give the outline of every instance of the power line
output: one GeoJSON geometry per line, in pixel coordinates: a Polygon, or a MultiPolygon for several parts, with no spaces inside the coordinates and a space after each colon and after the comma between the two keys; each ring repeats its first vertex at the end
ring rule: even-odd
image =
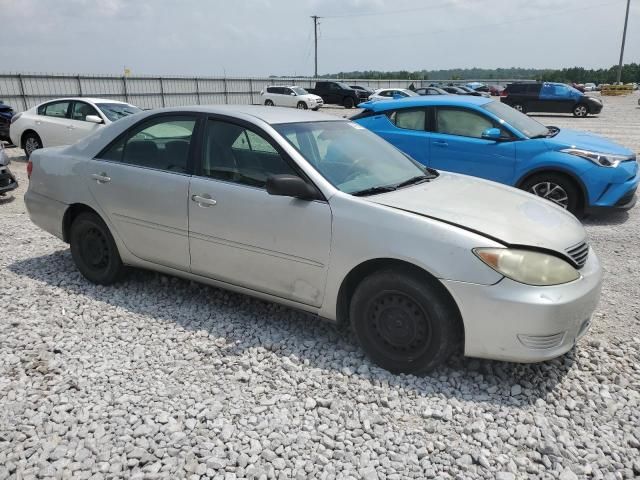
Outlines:
{"type": "Polygon", "coordinates": [[[369,12],[357,13],[338,15],[325,15],[321,18],[334,19],[349,18],[358,17],[373,16],[386,15],[384,16],[399,14],[408,13],[427,10],[432,10],[440,8],[455,6],[450,2],[445,3],[423,7],[418,7],[405,9],[391,10],[387,11],[369,12]]]}
{"type": "Polygon", "coordinates": [[[560,10],[556,10],[552,13],[537,16],[516,18],[501,22],[477,25],[453,29],[446,29],[431,31],[425,31],[409,33],[404,33],[381,35],[341,37],[322,37],[326,40],[341,41],[368,39],[403,38],[427,36],[435,34],[462,31],[467,30],[482,29],[527,21],[556,16],[560,13],[575,11],[579,10],[582,11],[588,8],[616,3],[617,0],[597,3],[587,6],[583,6],[560,10]]]}

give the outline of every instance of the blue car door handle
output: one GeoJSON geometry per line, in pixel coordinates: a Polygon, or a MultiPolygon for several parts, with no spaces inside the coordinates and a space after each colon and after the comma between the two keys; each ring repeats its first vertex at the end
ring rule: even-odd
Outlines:
{"type": "Polygon", "coordinates": [[[449,144],[445,141],[441,140],[435,140],[434,143],[436,146],[443,147],[447,147],[448,145],[449,144]]]}

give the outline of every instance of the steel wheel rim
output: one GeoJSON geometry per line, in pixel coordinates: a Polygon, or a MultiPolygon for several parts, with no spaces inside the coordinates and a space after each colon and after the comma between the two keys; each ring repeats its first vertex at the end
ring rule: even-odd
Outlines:
{"type": "Polygon", "coordinates": [[[39,149],[39,144],[37,140],[33,137],[30,137],[26,140],[25,145],[25,150],[29,156],[33,151],[39,149]]]}
{"type": "Polygon", "coordinates": [[[306,105],[302,103],[299,103],[297,107],[297,108],[302,110],[306,109],[306,105]]]}
{"type": "Polygon", "coordinates": [[[370,328],[370,339],[376,349],[387,357],[402,361],[413,360],[426,352],[429,346],[431,338],[431,331],[428,314],[424,310],[412,297],[399,292],[383,292],[373,299],[367,313],[367,318],[370,328]]]}
{"type": "Polygon", "coordinates": [[[107,267],[110,259],[109,250],[107,240],[103,232],[94,227],[89,227],[84,233],[80,241],[80,249],[83,259],[91,269],[97,270],[101,270],[107,267]]]}
{"type": "Polygon", "coordinates": [[[552,182],[547,181],[537,183],[527,190],[533,194],[553,202],[565,209],[567,209],[569,205],[569,196],[562,186],[552,182]]]}

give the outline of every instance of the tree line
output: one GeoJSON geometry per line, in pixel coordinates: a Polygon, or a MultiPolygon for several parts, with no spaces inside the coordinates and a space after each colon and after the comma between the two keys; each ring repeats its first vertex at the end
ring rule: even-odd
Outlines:
{"type": "MultiPolygon", "coordinates": [[[[410,71],[406,70],[392,71],[380,71],[374,70],[342,72],[335,74],[322,75],[322,78],[350,78],[395,80],[393,79],[426,80],[506,79],[529,79],[533,80],[572,83],[581,83],[592,82],[597,84],[604,83],[615,83],[617,76],[618,66],[614,65],[609,68],[591,69],[580,67],[574,67],[558,69],[508,68],[485,69],[481,68],[468,68],[410,71]]],[[[621,79],[622,83],[640,83],[640,64],[636,63],[623,64],[621,79]]]]}

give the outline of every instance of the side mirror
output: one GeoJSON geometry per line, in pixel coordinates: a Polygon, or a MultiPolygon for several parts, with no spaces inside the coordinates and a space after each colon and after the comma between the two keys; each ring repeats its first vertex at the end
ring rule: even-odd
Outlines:
{"type": "Polygon", "coordinates": [[[482,133],[481,137],[486,140],[488,140],[497,141],[501,139],[501,133],[500,129],[496,128],[489,128],[482,132],[482,133]]]}
{"type": "Polygon", "coordinates": [[[295,92],[291,92],[290,95],[291,96],[296,96],[296,93],[295,92]]]}
{"type": "Polygon", "coordinates": [[[103,122],[103,121],[99,116],[95,115],[88,115],[85,117],[85,121],[98,124],[102,124],[103,122]]]}
{"type": "Polygon", "coordinates": [[[300,177],[293,175],[272,175],[267,178],[266,183],[266,190],[270,195],[281,196],[285,196],[297,198],[304,200],[313,200],[318,198],[318,194],[315,188],[308,184],[300,177]]]}

